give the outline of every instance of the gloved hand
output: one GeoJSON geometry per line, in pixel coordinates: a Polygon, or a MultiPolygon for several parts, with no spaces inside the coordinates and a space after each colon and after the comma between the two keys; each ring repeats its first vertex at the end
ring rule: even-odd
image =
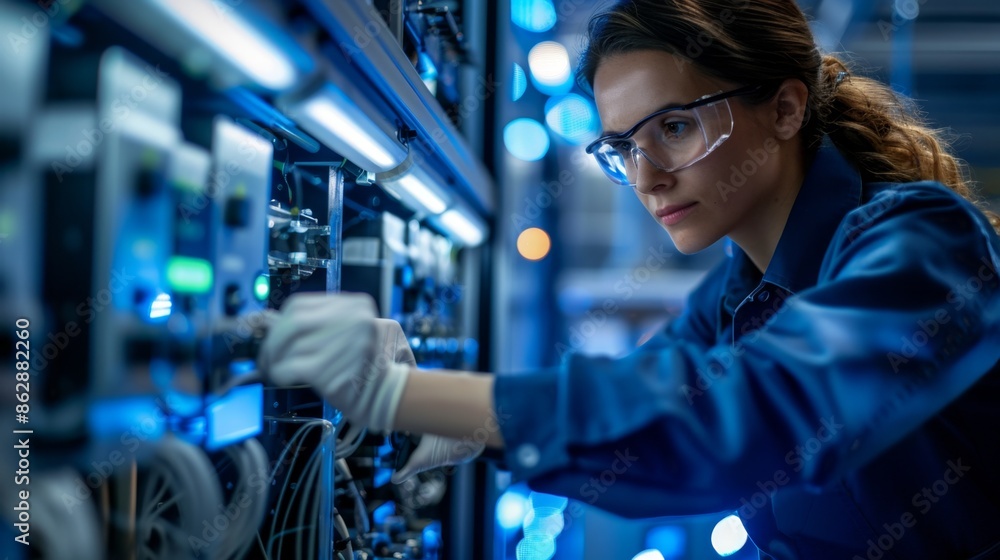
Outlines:
{"type": "Polygon", "coordinates": [[[411,365],[395,363],[396,353],[403,348],[413,356],[405,342],[389,344],[389,330],[377,321],[374,303],[368,295],[360,294],[305,293],[292,295],[283,307],[277,321],[272,324],[263,342],[257,361],[259,369],[276,384],[284,386],[308,384],[356,425],[366,425],[377,432],[391,429],[411,365]]]}
{"type": "Polygon", "coordinates": [[[421,472],[440,467],[464,464],[473,460],[483,452],[485,445],[471,440],[460,440],[427,434],[422,436],[419,443],[403,467],[394,473],[391,479],[393,483],[399,484],[421,472]]]}
{"type": "MultiPolygon", "coordinates": [[[[399,484],[421,472],[439,467],[463,464],[473,460],[483,452],[485,445],[472,441],[463,441],[425,433],[404,466],[392,475],[392,482],[399,484]]],[[[376,347],[381,349],[385,356],[391,355],[396,363],[416,367],[415,357],[400,324],[395,321],[387,319],[375,319],[376,347]]]]}
{"type": "MultiPolygon", "coordinates": [[[[398,322],[376,317],[374,303],[366,294],[294,294],[286,303],[277,318],[272,318],[257,361],[259,369],[278,385],[308,384],[349,419],[353,426],[344,439],[350,442],[363,425],[378,431],[390,431],[411,368],[416,366],[415,357],[398,322]]],[[[470,461],[482,453],[485,445],[433,435],[424,435],[406,463],[392,478],[397,484],[418,473],[437,467],[455,465],[470,461]]]]}

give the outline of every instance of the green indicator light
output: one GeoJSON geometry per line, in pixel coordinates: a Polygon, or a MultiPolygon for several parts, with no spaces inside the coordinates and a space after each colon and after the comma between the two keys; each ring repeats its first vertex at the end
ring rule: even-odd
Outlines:
{"type": "Polygon", "coordinates": [[[254,293],[258,300],[263,301],[267,300],[269,293],[269,278],[267,275],[261,274],[254,280],[254,293]]]}
{"type": "Polygon", "coordinates": [[[167,278],[173,290],[180,293],[192,293],[203,294],[208,292],[212,289],[213,281],[213,270],[211,265],[207,260],[175,256],[170,258],[167,264],[167,278]]]}

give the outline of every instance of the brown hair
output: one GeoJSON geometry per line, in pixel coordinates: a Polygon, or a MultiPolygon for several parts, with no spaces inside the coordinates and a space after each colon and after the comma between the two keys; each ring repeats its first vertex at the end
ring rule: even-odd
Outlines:
{"type": "Polygon", "coordinates": [[[847,64],[836,56],[820,54],[806,18],[794,0],[620,0],[611,8],[594,16],[590,21],[588,43],[581,60],[579,74],[591,86],[600,60],[609,56],[643,50],[661,50],[677,55],[684,63],[690,62],[706,75],[742,85],[762,84],[760,93],[743,98],[754,104],[771,99],[784,79],[799,79],[808,89],[807,119],[801,134],[806,149],[815,149],[825,134],[858,167],[864,181],[906,182],[935,179],[975,204],[987,216],[994,229],[1000,234],[1000,217],[975,197],[965,163],[953,155],[941,132],[930,128],[913,104],[876,80],[851,74],[847,64]]]}

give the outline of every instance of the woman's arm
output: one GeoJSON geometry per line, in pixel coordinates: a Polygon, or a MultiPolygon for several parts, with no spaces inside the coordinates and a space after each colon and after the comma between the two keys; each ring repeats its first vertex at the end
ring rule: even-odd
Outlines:
{"type": "Polygon", "coordinates": [[[489,374],[472,374],[456,371],[441,370],[437,371],[410,371],[394,424],[396,430],[429,433],[457,439],[471,438],[481,442],[486,437],[485,444],[491,447],[502,448],[503,442],[493,403],[494,376],[489,374]]]}

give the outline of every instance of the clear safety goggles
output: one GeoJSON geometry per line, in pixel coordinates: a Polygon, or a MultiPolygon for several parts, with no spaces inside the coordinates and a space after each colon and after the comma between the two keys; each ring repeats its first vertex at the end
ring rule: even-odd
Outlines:
{"type": "Polygon", "coordinates": [[[753,93],[759,90],[760,86],[755,85],[704,97],[685,105],[661,109],[645,117],[625,132],[603,136],[587,146],[586,153],[594,155],[605,174],[615,183],[627,186],[635,186],[638,175],[639,156],[644,157],[650,164],[665,172],[677,171],[690,166],[704,158],[726,141],[732,133],[734,124],[728,98],[753,93]]]}

